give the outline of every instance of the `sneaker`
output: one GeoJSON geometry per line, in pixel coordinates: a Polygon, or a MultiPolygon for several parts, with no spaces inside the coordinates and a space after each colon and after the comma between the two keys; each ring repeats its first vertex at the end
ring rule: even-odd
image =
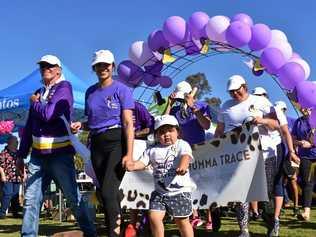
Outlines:
{"type": "Polygon", "coordinates": [[[191,221],[192,222],[190,222],[193,228],[196,228],[202,225],[203,225],[204,222],[198,217],[194,217],[191,221]]]}
{"type": "Polygon", "coordinates": [[[300,214],[300,209],[298,207],[294,207],[293,210],[293,216],[297,216],[296,217],[300,214]]]}
{"type": "Polygon", "coordinates": [[[213,229],[213,227],[212,222],[207,222],[205,225],[205,230],[208,231],[212,231],[213,229]]]}
{"type": "Polygon", "coordinates": [[[128,225],[125,230],[125,237],[136,237],[137,235],[137,231],[135,227],[133,226],[135,225],[129,224],[128,225]]]}
{"type": "Polygon", "coordinates": [[[255,213],[255,211],[252,215],[252,220],[256,221],[260,219],[261,219],[261,214],[259,213],[255,213]]]}
{"type": "Polygon", "coordinates": [[[268,230],[268,237],[278,237],[279,235],[279,227],[280,229],[279,223],[279,219],[275,219],[274,221],[274,225],[272,229],[270,230],[268,230]]]}
{"type": "Polygon", "coordinates": [[[250,237],[250,235],[248,231],[243,230],[242,232],[241,230],[241,234],[237,237],[250,237]]]}
{"type": "Polygon", "coordinates": [[[310,216],[304,213],[301,213],[297,215],[298,220],[309,222],[310,220],[310,216]]]}

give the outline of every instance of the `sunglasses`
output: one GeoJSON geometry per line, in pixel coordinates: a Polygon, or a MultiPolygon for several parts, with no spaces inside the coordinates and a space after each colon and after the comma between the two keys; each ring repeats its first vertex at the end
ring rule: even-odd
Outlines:
{"type": "Polygon", "coordinates": [[[230,90],[229,91],[230,94],[233,94],[240,91],[243,86],[240,86],[238,89],[230,90]]]}
{"type": "Polygon", "coordinates": [[[40,62],[39,67],[41,70],[44,69],[50,69],[56,67],[57,67],[57,65],[53,65],[48,63],[41,63],[40,62]]]}

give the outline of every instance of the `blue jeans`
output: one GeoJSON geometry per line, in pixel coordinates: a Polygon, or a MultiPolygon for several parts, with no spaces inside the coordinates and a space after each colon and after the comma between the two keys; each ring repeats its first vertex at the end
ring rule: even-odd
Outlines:
{"type": "Polygon", "coordinates": [[[9,208],[10,202],[12,198],[13,197],[17,194],[19,193],[19,187],[20,183],[12,182],[4,182],[3,185],[3,195],[1,201],[0,216],[5,216],[6,214],[7,209],[9,208]]]}
{"type": "Polygon", "coordinates": [[[73,157],[69,155],[62,155],[64,156],[41,158],[31,157],[31,158],[28,164],[28,179],[26,184],[26,188],[23,212],[23,219],[21,236],[32,236],[36,237],[38,235],[39,219],[40,211],[43,200],[43,197],[45,192],[52,180],[60,187],[67,200],[68,203],[81,229],[84,233],[84,236],[96,236],[96,230],[92,219],[89,215],[87,204],[81,197],[76,180],[76,176],[73,157]]]}

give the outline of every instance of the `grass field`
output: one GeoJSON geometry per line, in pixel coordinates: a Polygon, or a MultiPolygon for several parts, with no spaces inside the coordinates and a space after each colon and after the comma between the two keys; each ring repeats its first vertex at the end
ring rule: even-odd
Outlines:
{"type": "MultiPolygon", "coordinates": [[[[315,207],[312,211],[311,222],[304,222],[296,220],[292,215],[292,211],[287,209],[281,218],[281,226],[280,237],[316,237],[316,210],[315,207]]],[[[195,231],[195,236],[203,237],[207,236],[211,237],[238,236],[238,226],[234,217],[226,217],[222,219],[222,227],[219,232],[206,232],[202,227],[195,231]]],[[[79,229],[74,222],[63,222],[61,223],[57,221],[47,220],[41,217],[39,232],[39,236],[50,236],[57,232],[73,230],[79,229]]],[[[9,217],[0,221],[0,237],[12,237],[19,236],[19,233],[21,226],[22,219],[14,219],[9,217]]],[[[266,229],[262,220],[257,221],[251,221],[250,226],[250,232],[252,237],[265,236],[266,229]]],[[[103,221],[102,215],[98,215],[96,222],[99,236],[106,236],[104,226],[102,225],[103,221]]],[[[175,225],[171,224],[166,224],[166,236],[180,236],[176,229],[175,225]]]]}

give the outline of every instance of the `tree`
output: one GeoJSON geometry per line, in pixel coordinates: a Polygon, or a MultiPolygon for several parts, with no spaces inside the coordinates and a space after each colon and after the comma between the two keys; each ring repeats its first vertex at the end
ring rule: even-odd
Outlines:
{"type": "Polygon", "coordinates": [[[211,93],[212,89],[208,82],[208,81],[204,73],[196,73],[198,74],[189,75],[186,79],[186,80],[192,87],[197,87],[198,89],[196,96],[197,99],[201,99],[204,95],[211,93]]]}

